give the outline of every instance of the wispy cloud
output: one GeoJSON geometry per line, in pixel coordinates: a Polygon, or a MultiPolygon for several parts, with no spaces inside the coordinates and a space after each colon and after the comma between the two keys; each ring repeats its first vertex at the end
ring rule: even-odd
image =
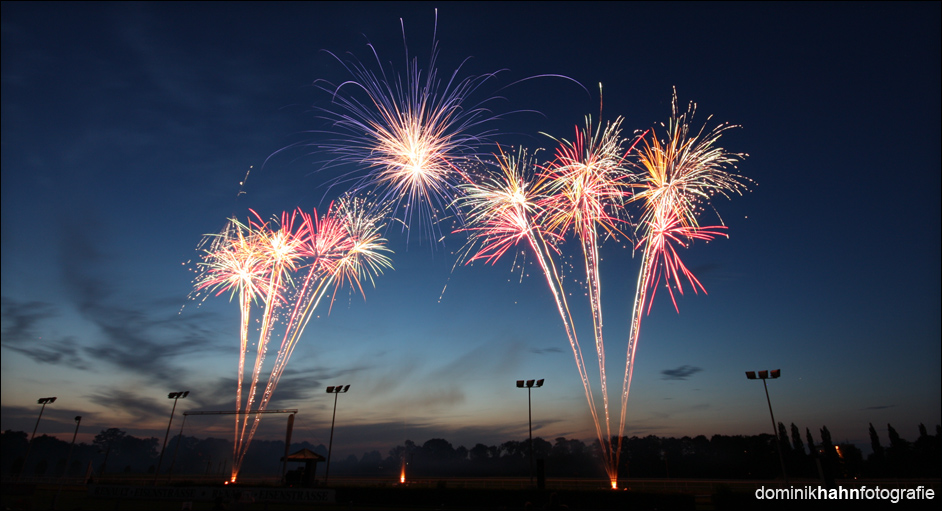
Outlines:
{"type": "Polygon", "coordinates": [[[89,399],[94,403],[109,409],[123,412],[132,416],[136,422],[146,423],[159,417],[166,417],[169,405],[165,407],[165,403],[152,396],[154,392],[140,393],[131,390],[115,389],[109,389],[104,391],[90,395],[89,399]]]}
{"type": "Polygon", "coordinates": [[[2,301],[2,344],[5,348],[28,357],[38,363],[55,364],[62,364],[81,369],[88,369],[88,365],[80,355],[75,338],[70,336],[57,338],[45,323],[60,316],[57,308],[48,303],[36,301],[19,302],[3,296],[2,301]]]}
{"type": "Polygon", "coordinates": [[[56,309],[50,304],[38,301],[18,302],[5,296],[1,299],[2,307],[2,336],[4,342],[20,342],[35,339],[37,335],[36,328],[39,322],[45,319],[55,317],[57,313],[56,309]]]}
{"type": "Polygon", "coordinates": [[[702,368],[688,365],[684,365],[673,369],[666,369],[661,371],[664,380],[686,380],[692,375],[702,371],[702,368]]]}
{"type": "Polygon", "coordinates": [[[130,301],[117,296],[114,290],[114,278],[104,278],[99,275],[105,273],[110,261],[102,252],[101,244],[91,238],[91,233],[97,231],[93,214],[84,218],[81,226],[71,225],[67,221],[62,227],[60,264],[64,281],[76,308],[85,320],[90,321],[102,335],[94,339],[83,339],[81,351],[90,359],[107,363],[151,381],[177,381],[184,378],[185,370],[173,362],[180,357],[186,357],[203,352],[228,352],[231,348],[221,346],[206,327],[209,314],[199,311],[182,316],[169,308],[143,302],[136,306],[130,301]]]}
{"type": "Polygon", "coordinates": [[[865,407],[864,410],[882,410],[896,407],[896,405],[877,405],[875,406],[865,407]]]}

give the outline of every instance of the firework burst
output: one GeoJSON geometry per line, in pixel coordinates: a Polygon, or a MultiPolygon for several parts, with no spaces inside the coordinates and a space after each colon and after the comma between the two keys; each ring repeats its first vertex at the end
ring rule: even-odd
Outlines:
{"type": "Polygon", "coordinates": [[[261,411],[265,410],[283,373],[285,366],[318,304],[332,285],[335,293],[346,282],[363,293],[362,279],[374,283],[374,277],[392,266],[384,240],[380,235],[382,212],[376,214],[356,198],[344,198],[322,218],[299,211],[265,222],[253,211],[254,218],[245,224],[233,219],[204,253],[203,273],[196,283],[197,290],[205,289],[220,294],[227,291],[239,296],[241,313],[239,375],[238,379],[232,481],[236,480],[245,455],[260,422],[261,411]],[[248,326],[253,304],[262,309],[256,355],[247,397],[243,406],[245,356],[248,351],[248,326]],[[279,317],[285,330],[268,380],[259,402],[255,406],[255,397],[268,344],[279,317]],[[250,429],[249,415],[255,415],[250,429]],[[300,273],[302,277],[296,280],[293,276],[300,273]]]}
{"type": "Polygon", "coordinates": [[[624,149],[625,139],[621,134],[622,116],[602,127],[593,128],[592,119],[588,116],[583,130],[577,128],[574,141],[560,140],[554,160],[543,168],[543,176],[548,182],[549,194],[540,201],[548,212],[543,223],[546,229],[561,235],[570,232],[579,240],[584,258],[587,290],[593,319],[593,331],[598,363],[606,431],[606,436],[598,435],[609,477],[617,481],[617,464],[611,446],[611,431],[604,348],[601,291],[601,280],[599,276],[599,254],[600,234],[611,236],[621,233],[617,227],[625,199],[629,193],[628,183],[632,176],[626,170],[626,157],[632,148],[624,149]]]}
{"type": "Polygon", "coordinates": [[[599,419],[581,348],[574,327],[561,276],[553,255],[560,255],[557,246],[561,239],[558,234],[544,230],[541,221],[547,212],[541,204],[546,196],[548,182],[545,178],[533,177],[536,167],[522,148],[516,156],[501,152],[497,161],[500,173],[475,183],[463,185],[461,204],[467,212],[468,221],[465,229],[469,234],[469,241],[466,249],[468,264],[478,259],[493,264],[512,248],[523,242],[527,243],[535,256],[552,294],[574,356],[598,437],[602,438],[599,419]]]}
{"type": "Polygon", "coordinates": [[[733,171],[746,154],[728,152],[717,144],[722,134],[734,126],[722,124],[706,132],[706,124],[694,133],[690,128],[696,107],[691,101],[685,113],[680,113],[675,90],[672,102],[672,115],[661,140],[654,130],[638,150],[635,167],[639,182],[632,185],[636,191],[629,200],[641,203],[642,211],[637,229],[639,241],[636,247],[644,250],[636,288],[624,373],[617,457],[621,452],[628,398],[639,336],[642,316],[651,309],[657,288],[663,280],[678,311],[674,288],[683,295],[683,281],[687,280],[694,291],[707,291],[681,260],[677,249],[686,247],[695,240],[708,241],[718,236],[726,236],[725,226],[700,226],[698,217],[710,204],[711,198],[718,195],[728,198],[734,194],[741,195],[745,187],[744,178],[733,171]]]}
{"type": "Polygon", "coordinates": [[[388,214],[384,206],[376,206],[356,197],[347,197],[339,202],[337,214],[342,220],[349,244],[344,256],[338,260],[333,275],[337,280],[337,289],[346,282],[350,284],[351,289],[358,289],[365,299],[362,282],[367,279],[375,288],[375,277],[383,273],[384,268],[392,268],[392,261],[386,254],[392,251],[386,247],[387,240],[381,234],[385,225],[384,220],[388,214]]]}
{"type": "Polygon", "coordinates": [[[522,242],[529,245],[546,277],[576,359],[612,487],[616,489],[628,395],[642,313],[650,310],[657,286],[666,285],[676,308],[675,290],[683,294],[685,279],[696,292],[706,290],[683,262],[678,251],[696,240],[707,241],[725,234],[725,226],[701,226],[697,220],[716,194],[727,197],[743,192],[742,177],[728,171],[745,155],[729,153],[715,144],[729,125],[722,125],[710,131],[691,132],[689,124],[695,110],[692,103],[685,114],[678,114],[675,95],[673,112],[664,141],[642,132],[630,146],[622,133],[622,118],[595,128],[588,117],[584,129],[577,129],[574,141],[560,140],[552,161],[538,166],[521,150],[516,157],[502,152],[496,159],[500,172],[461,186],[463,195],[458,202],[467,213],[469,240],[464,256],[468,263],[479,259],[492,264],[522,242]],[[626,359],[617,447],[612,434],[603,335],[599,247],[603,238],[623,236],[622,227],[627,225],[627,205],[640,204],[642,208],[634,234],[639,238],[634,248],[643,252],[626,359]],[[585,264],[587,294],[591,310],[604,413],[604,431],[596,406],[555,258],[561,256],[559,246],[569,234],[579,241],[585,264]]]}
{"type": "Polygon", "coordinates": [[[485,105],[488,100],[469,106],[471,96],[495,74],[460,78],[461,65],[444,81],[435,65],[439,54],[437,39],[434,35],[427,71],[423,72],[415,58],[410,58],[406,47],[405,73],[401,74],[383,65],[375,48],[371,45],[375,68],[355,59],[345,61],[331,53],[346,69],[352,79],[335,86],[327,84],[320,87],[332,95],[332,107],[322,111],[332,124],[332,132],[337,138],[320,146],[336,156],[327,166],[349,163],[367,171],[364,177],[359,170],[342,176],[339,181],[351,182],[354,190],[375,189],[383,202],[391,203],[394,214],[408,225],[418,225],[420,232],[440,233],[437,226],[441,214],[453,200],[459,184],[469,180],[458,164],[477,152],[493,132],[483,126],[496,118],[485,105]]]}

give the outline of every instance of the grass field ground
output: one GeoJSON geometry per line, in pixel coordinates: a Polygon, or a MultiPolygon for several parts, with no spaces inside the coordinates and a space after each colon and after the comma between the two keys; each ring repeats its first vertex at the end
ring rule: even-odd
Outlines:
{"type": "MultiPolygon", "coordinates": [[[[891,488],[914,489],[920,487],[932,489],[935,498],[900,502],[848,500],[820,502],[820,499],[780,500],[756,499],[756,490],[760,488],[782,488],[782,481],[630,480],[622,483],[627,487],[619,491],[599,488],[595,480],[566,480],[548,481],[546,490],[529,488],[529,478],[507,479],[457,478],[453,479],[423,479],[401,485],[382,480],[332,478],[330,487],[332,503],[321,503],[310,499],[293,502],[284,502],[284,495],[298,495],[294,489],[286,491],[278,486],[239,485],[235,486],[209,485],[200,481],[176,481],[174,485],[152,486],[153,480],[128,479],[120,483],[110,481],[103,485],[62,485],[51,483],[24,483],[4,482],[2,489],[3,509],[87,509],[169,510],[186,509],[284,510],[311,509],[414,510],[522,510],[559,509],[582,510],[659,510],[794,509],[802,505],[826,504],[826,509],[859,509],[863,506],[893,509],[936,509],[941,485],[939,480],[897,480],[845,482],[845,487],[891,488]],[[137,497],[128,497],[128,493],[114,492],[106,497],[94,488],[141,489],[137,497]],[[203,498],[190,498],[187,489],[203,491],[203,498]],[[207,498],[207,489],[219,496],[207,498]],[[270,499],[255,497],[266,494],[273,495],[270,499]]],[[[789,481],[792,487],[817,486],[817,481],[789,481]]],[[[321,487],[311,490],[318,495],[327,495],[321,487]]]]}

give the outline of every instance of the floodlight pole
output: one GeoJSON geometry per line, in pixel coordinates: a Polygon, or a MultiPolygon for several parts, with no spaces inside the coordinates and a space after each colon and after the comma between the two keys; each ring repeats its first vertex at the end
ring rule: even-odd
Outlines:
{"type": "Polygon", "coordinates": [[[73,451],[74,446],[81,421],[82,416],[76,416],[74,420],[76,421],[76,425],[69,451],[66,461],[63,473],[60,477],[58,489],[54,498],[52,508],[55,509],[63,486],[63,480],[66,475],[67,474],[73,451]]]}
{"type": "Polygon", "coordinates": [[[82,417],[77,415],[74,419],[76,423],[75,430],[73,434],[73,438],[71,442],[70,447],[69,453],[67,457],[66,464],[66,471],[68,470],[68,466],[71,459],[74,446],[81,421],[82,417]]]}
{"type": "Polygon", "coordinates": [[[36,433],[46,404],[50,404],[56,401],[57,397],[45,397],[37,400],[37,403],[42,405],[40,413],[29,441],[26,455],[24,458],[23,464],[21,469],[17,476],[17,482],[19,481],[23,473],[27,467],[27,462],[31,451],[32,443],[36,433]]]}
{"type": "Polygon", "coordinates": [[[528,446],[529,448],[530,481],[531,488],[533,485],[533,455],[532,422],[532,410],[531,391],[531,387],[527,386],[528,394],[528,420],[529,442],[528,446]]]}
{"type": "Polygon", "coordinates": [[[339,393],[344,393],[349,390],[350,384],[346,385],[330,386],[326,388],[326,392],[329,393],[334,394],[335,398],[329,443],[327,462],[325,473],[325,486],[327,485],[329,478],[329,471],[332,449],[332,443],[336,414],[337,400],[339,396],[339,393]]]}
{"type": "Polygon", "coordinates": [[[773,427],[773,432],[776,439],[776,446],[780,461],[781,468],[784,480],[787,485],[788,479],[781,444],[782,442],[779,436],[777,424],[774,418],[767,386],[767,378],[775,379],[780,377],[781,373],[780,369],[770,371],[758,371],[758,375],[752,371],[746,371],[747,379],[761,379],[763,383],[767,399],[767,402],[773,427]]]}
{"type": "Polygon", "coordinates": [[[172,481],[172,472],[175,465],[175,461],[181,444],[183,439],[182,434],[184,429],[186,418],[186,414],[184,414],[180,430],[178,434],[178,441],[175,447],[174,454],[171,461],[171,464],[168,470],[168,482],[172,481]]]}
{"type": "Polygon", "coordinates": [[[291,413],[288,418],[286,431],[285,450],[282,469],[281,480],[282,484],[286,484],[286,470],[290,448],[293,426],[295,417],[295,413],[291,413]]]}
{"type": "Polygon", "coordinates": [[[160,468],[169,436],[169,432],[172,424],[173,417],[178,399],[182,398],[186,398],[190,391],[182,391],[180,392],[172,392],[168,394],[168,398],[174,400],[174,402],[166,433],[165,438],[157,466],[155,470],[155,475],[153,483],[156,486],[160,468]]]}
{"type": "Polygon", "coordinates": [[[531,389],[535,386],[538,388],[543,385],[544,379],[538,380],[517,380],[516,385],[519,388],[527,388],[528,392],[528,413],[529,435],[529,453],[530,475],[530,485],[533,486],[533,450],[532,427],[532,410],[531,389]]]}

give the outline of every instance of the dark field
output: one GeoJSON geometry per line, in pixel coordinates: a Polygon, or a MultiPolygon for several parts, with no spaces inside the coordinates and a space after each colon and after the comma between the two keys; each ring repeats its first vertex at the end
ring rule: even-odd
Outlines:
{"type": "MultiPolygon", "coordinates": [[[[433,510],[528,510],[559,509],[582,510],[665,510],[790,509],[821,504],[828,509],[937,509],[940,480],[872,481],[850,484],[847,488],[858,486],[913,489],[922,486],[934,489],[936,496],[931,500],[890,502],[884,501],[758,500],[755,496],[756,487],[779,488],[782,483],[773,481],[749,481],[649,480],[627,481],[628,490],[589,489],[598,481],[575,480],[558,481],[543,491],[525,487],[527,480],[445,479],[418,481],[403,486],[386,483],[382,486],[364,481],[340,480],[334,487],[335,503],[325,504],[307,501],[292,503],[257,500],[233,496],[247,489],[280,491],[280,487],[250,486],[217,486],[227,490],[229,495],[218,499],[150,498],[105,498],[93,496],[87,487],[79,485],[63,486],[60,493],[58,484],[23,484],[7,483],[3,484],[2,499],[3,509],[117,509],[150,510],[206,509],[272,510],[291,509],[433,510]]],[[[198,487],[182,483],[171,486],[158,485],[157,490],[176,491],[198,487]]],[[[143,481],[127,481],[127,488],[147,488],[143,481]]],[[[796,487],[817,482],[791,482],[796,487]]],[[[124,488],[118,484],[107,488],[124,488]]],[[[207,488],[206,484],[199,484],[198,488],[207,488]]]]}

